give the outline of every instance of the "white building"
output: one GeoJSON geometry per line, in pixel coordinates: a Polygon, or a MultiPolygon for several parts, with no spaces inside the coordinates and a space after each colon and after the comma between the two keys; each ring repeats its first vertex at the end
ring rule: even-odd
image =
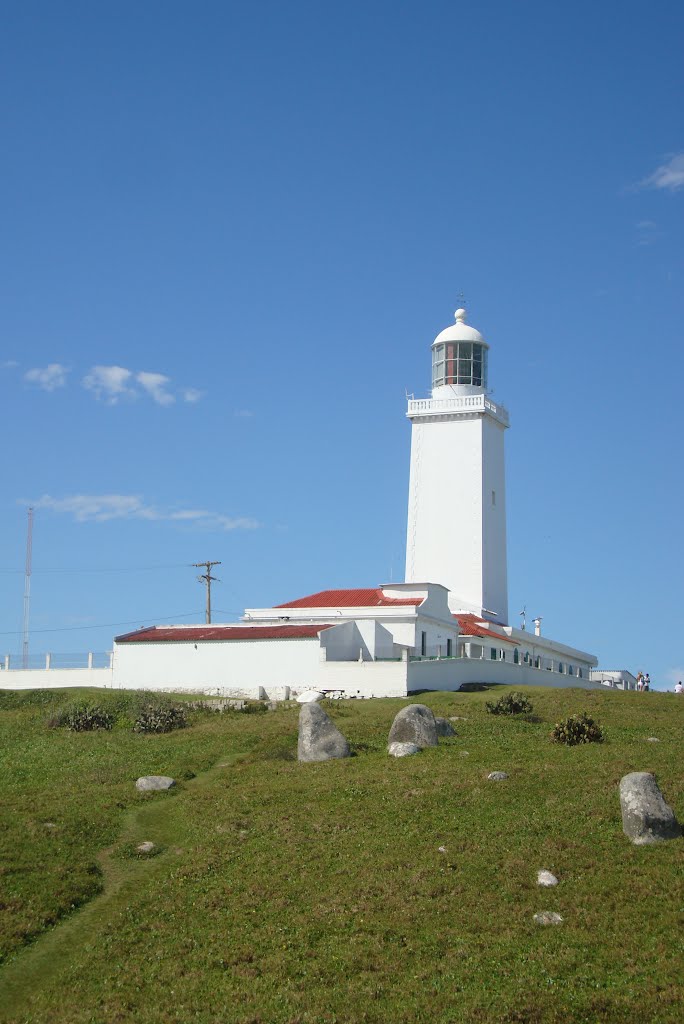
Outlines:
{"type": "MultiPolygon", "coordinates": [[[[487,396],[488,346],[481,334],[465,323],[465,310],[456,311],[456,324],[439,334],[432,346],[433,382],[431,398],[409,401],[408,414],[412,427],[406,569],[407,582],[362,589],[326,590],[273,607],[247,609],[240,624],[148,627],[115,638],[111,668],[89,670],[82,683],[121,687],[195,691],[220,695],[280,698],[312,688],[350,696],[405,696],[420,689],[459,689],[463,684],[496,683],[600,687],[590,676],[597,663],[595,656],[541,636],[538,619],[535,634],[508,626],[504,434],[509,414],[487,396]]],[[[60,674],[24,672],[19,684],[14,673],[2,673],[1,686],[79,685],[77,669],[60,674]],[[41,682],[28,680],[39,674],[41,682]]]]}

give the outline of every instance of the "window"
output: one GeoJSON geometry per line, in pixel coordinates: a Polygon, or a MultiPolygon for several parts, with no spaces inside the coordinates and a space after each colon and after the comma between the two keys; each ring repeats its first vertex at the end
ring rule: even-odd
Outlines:
{"type": "Polygon", "coordinates": [[[448,385],[463,384],[487,388],[487,348],[483,345],[471,342],[446,342],[433,347],[433,387],[448,385]]]}
{"type": "Polygon", "coordinates": [[[427,647],[427,635],[425,631],[422,631],[421,636],[421,655],[426,657],[427,647]]]}
{"type": "Polygon", "coordinates": [[[515,647],[513,657],[514,664],[519,664],[520,662],[519,654],[519,650],[515,647]]]}
{"type": "Polygon", "coordinates": [[[572,665],[568,665],[568,674],[572,676],[573,674],[574,676],[574,669],[572,665]]]}
{"type": "Polygon", "coordinates": [[[534,659],[534,666],[537,670],[541,668],[541,659],[539,655],[536,655],[534,659]]]}
{"type": "Polygon", "coordinates": [[[499,659],[503,661],[507,660],[506,659],[506,653],[504,649],[500,649],[499,652],[499,659]]]}
{"type": "Polygon", "coordinates": [[[562,662],[559,662],[557,667],[557,671],[561,674],[565,673],[564,672],[564,667],[562,662]]]}
{"type": "Polygon", "coordinates": [[[452,646],[453,642],[451,638],[449,638],[448,640],[447,638],[446,649],[446,654],[447,658],[453,657],[452,656],[452,646]]]}
{"type": "Polygon", "coordinates": [[[490,659],[493,660],[497,660],[497,649],[493,647],[490,650],[490,659]]]}
{"type": "Polygon", "coordinates": [[[492,507],[496,507],[496,494],[495,490],[492,490],[491,495],[491,501],[492,507]]]}
{"type": "Polygon", "coordinates": [[[582,668],[579,668],[578,671],[578,677],[581,678],[583,677],[583,672],[582,668]]]}

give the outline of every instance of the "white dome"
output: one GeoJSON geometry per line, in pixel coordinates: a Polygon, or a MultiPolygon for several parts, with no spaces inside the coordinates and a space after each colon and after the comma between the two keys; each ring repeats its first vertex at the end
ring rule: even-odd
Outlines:
{"type": "Polygon", "coordinates": [[[480,332],[465,323],[466,309],[459,309],[454,312],[456,323],[442,331],[433,342],[433,346],[441,343],[458,341],[479,343],[488,346],[480,332]]]}

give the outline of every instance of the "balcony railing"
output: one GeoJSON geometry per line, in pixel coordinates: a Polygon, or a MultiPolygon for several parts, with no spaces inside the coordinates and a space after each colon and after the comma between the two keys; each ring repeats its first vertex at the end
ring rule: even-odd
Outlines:
{"type": "Polygon", "coordinates": [[[434,415],[439,415],[445,413],[466,414],[476,412],[488,412],[504,424],[509,424],[509,413],[503,405],[495,403],[485,395],[472,395],[456,396],[444,399],[409,399],[407,414],[409,418],[434,415]]]}

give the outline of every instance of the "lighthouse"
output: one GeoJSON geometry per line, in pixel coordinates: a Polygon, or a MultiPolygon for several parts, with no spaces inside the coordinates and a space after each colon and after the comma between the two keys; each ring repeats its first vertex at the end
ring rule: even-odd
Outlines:
{"type": "Polygon", "coordinates": [[[457,309],[454,324],[441,332],[432,344],[432,389],[430,399],[409,399],[407,414],[412,426],[405,581],[437,582],[448,588],[451,612],[471,612],[482,618],[501,624],[508,623],[504,434],[510,422],[506,408],[492,401],[488,393],[488,345],[480,332],[466,323],[466,309],[457,309]]]}

